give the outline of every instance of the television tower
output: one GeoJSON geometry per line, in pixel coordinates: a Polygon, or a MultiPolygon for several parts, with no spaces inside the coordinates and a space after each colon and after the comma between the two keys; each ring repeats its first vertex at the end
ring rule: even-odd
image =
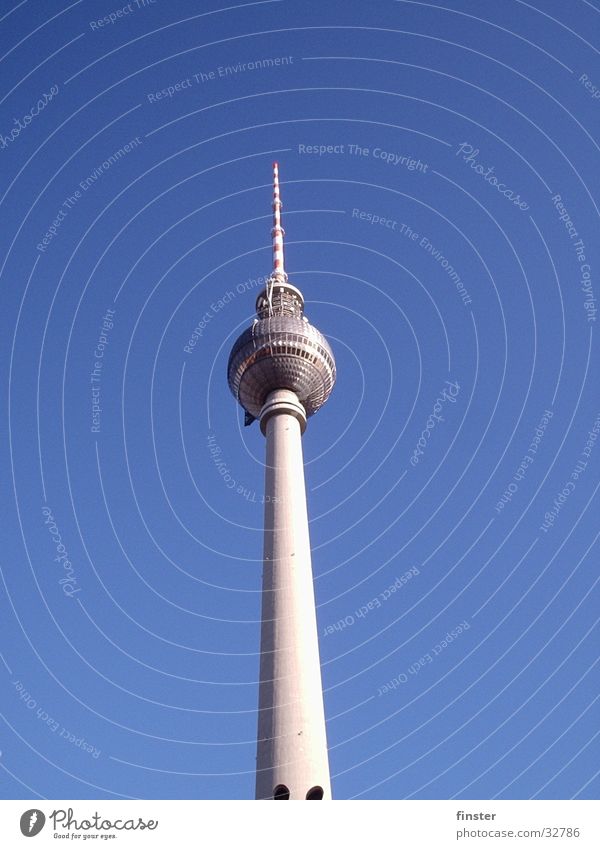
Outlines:
{"type": "Polygon", "coordinates": [[[256,788],[256,799],[331,799],[331,793],[320,665],[301,439],[308,419],[324,404],[333,389],[336,373],[334,356],[326,339],[303,315],[304,301],[300,290],[288,282],[284,261],[278,165],[273,163],[273,272],[256,300],[257,317],[235,342],[228,360],[228,381],[231,392],[244,409],[246,425],[258,419],[266,442],[264,549],[256,788]]]}

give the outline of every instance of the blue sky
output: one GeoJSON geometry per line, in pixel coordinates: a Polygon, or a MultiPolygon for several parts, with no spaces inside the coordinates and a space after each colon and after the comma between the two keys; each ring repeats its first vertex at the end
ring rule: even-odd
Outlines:
{"type": "Polygon", "coordinates": [[[598,798],[598,486],[600,414],[597,331],[600,66],[599,9],[593,2],[316,2],[198,3],[26,2],[1,4],[2,95],[0,100],[2,333],[4,542],[0,561],[1,791],[3,798],[249,798],[253,797],[259,636],[264,440],[257,426],[246,428],[225,381],[231,343],[252,318],[256,293],[270,267],[271,161],[280,161],[287,273],[305,295],[307,316],[329,337],[337,359],[338,384],[303,436],[333,791],[335,798],[598,798]]]}

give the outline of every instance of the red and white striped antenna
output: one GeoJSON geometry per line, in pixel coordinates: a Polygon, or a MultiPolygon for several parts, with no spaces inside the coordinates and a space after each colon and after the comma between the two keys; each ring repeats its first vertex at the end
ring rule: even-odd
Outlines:
{"type": "Polygon", "coordinates": [[[283,241],[285,232],[281,225],[281,212],[282,204],[280,196],[278,162],[273,162],[273,201],[272,205],[273,213],[272,243],[273,247],[273,268],[272,277],[279,282],[287,282],[287,277],[284,268],[284,246],[283,241]]]}

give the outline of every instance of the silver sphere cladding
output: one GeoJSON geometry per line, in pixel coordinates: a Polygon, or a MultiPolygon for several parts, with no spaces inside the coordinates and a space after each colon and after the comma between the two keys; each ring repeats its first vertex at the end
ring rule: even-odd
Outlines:
{"type": "Polygon", "coordinates": [[[300,293],[291,284],[275,285],[270,305],[266,305],[265,289],[257,299],[258,318],[251,327],[245,330],[233,345],[228,364],[228,381],[232,394],[251,416],[258,418],[269,393],[278,389],[288,389],[294,392],[306,410],[306,415],[311,416],[324,404],[332,391],[336,375],[335,361],[332,350],[323,334],[303,317],[303,306],[300,293]]]}

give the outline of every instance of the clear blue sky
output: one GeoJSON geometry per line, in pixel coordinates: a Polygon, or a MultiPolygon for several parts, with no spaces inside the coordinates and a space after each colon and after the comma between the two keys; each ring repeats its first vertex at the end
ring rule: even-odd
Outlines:
{"type": "Polygon", "coordinates": [[[288,273],[305,294],[307,316],[332,340],[339,377],[330,401],[308,425],[304,447],[333,791],[336,798],[597,798],[600,791],[598,728],[598,505],[600,406],[596,299],[600,293],[599,213],[600,9],[586,0],[392,2],[198,2],[26,2],[1,4],[0,231],[2,404],[3,535],[0,594],[0,795],[6,798],[251,798],[254,779],[262,534],[263,439],[256,425],[247,429],[226,384],[226,360],[234,338],[251,320],[260,277],[270,272],[271,161],[280,161],[288,273]]]}

